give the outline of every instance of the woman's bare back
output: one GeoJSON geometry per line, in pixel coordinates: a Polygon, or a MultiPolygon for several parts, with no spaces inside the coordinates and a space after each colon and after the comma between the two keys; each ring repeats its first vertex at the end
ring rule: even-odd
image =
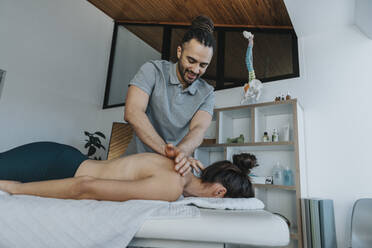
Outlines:
{"type": "Polygon", "coordinates": [[[75,177],[82,176],[89,176],[102,179],[125,180],[134,180],[143,179],[160,173],[162,174],[168,171],[169,172],[176,173],[173,168],[174,162],[167,158],[158,154],[150,153],[142,153],[105,161],[85,160],[79,167],[76,173],[75,172],[75,177]]]}

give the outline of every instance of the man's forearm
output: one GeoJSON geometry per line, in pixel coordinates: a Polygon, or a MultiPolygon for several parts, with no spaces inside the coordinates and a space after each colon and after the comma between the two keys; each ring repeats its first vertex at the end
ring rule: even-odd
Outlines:
{"type": "Polygon", "coordinates": [[[187,134],[177,146],[180,149],[186,153],[186,156],[190,156],[194,151],[202,142],[204,137],[205,131],[203,128],[197,126],[190,130],[188,134],[187,134]]]}
{"type": "Polygon", "coordinates": [[[156,131],[145,113],[141,112],[137,112],[137,113],[131,115],[127,120],[132,126],[136,134],[140,139],[140,140],[156,152],[160,154],[165,155],[165,142],[159,135],[156,131]]]}

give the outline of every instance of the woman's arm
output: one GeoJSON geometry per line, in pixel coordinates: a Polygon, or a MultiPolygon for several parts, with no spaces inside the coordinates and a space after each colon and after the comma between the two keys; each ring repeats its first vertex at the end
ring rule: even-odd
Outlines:
{"type": "Polygon", "coordinates": [[[182,193],[183,187],[181,176],[174,172],[163,172],[156,175],[138,180],[114,180],[98,179],[93,177],[85,176],[64,179],[25,183],[15,183],[11,181],[0,181],[0,189],[8,192],[12,194],[21,194],[64,199],[89,199],[115,201],[123,201],[135,199],[173,201],[177,200],[182,193]]]}

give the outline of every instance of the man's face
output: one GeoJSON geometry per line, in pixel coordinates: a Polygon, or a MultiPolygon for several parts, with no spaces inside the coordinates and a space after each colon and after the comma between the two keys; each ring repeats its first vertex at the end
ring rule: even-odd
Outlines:
{"type": "Polygon", "coordinates": [[[177,74],[178,78],[186,88],[190,85],[201,76],[204,74],[211,60],[213,55],[213,51],[212,47],[207,47],[205,46],[195,39],[192,39],[188,42],[184,43],[182,47],[180,45],[177,49],[178,65],[177,70],[177,74]]]}

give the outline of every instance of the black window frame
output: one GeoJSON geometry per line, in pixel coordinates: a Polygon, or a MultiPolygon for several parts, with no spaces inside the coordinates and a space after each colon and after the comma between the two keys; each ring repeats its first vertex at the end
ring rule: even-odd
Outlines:
{"type": "MultiPolygon", "coordinates": [[[[216,84],[215,91],[238,87],[240,87],[244,84],[241,79],[233,78],[225,78],[224,72],[225,40],[225,32],[238,32],[249,31],[253,33],[263,33],[286,34],[291,34],[292,38],[292,51],[293,73],[278,76],[263,78],[259,78],[262,83],[286,79],[300,77],[299,67],[298,46],[298,40],[294,29],[276,29],[270,28],[267,29],[243,27],[228,27],[218,26],[214,28],[217,33],[217,47],[214,56],[217,56],[216,72],[216,76],[203,76],[204,79],[215,80],[216,84]],[[224,82],[234,83],[230,85],[225,85],[224,82]]],[[[172,29],[177,28],[184,28],[186,29],[190,26],[186,25],[159,24],[124,22],[115,22],[112,39],[108,70],[107,74],[103,108],[104,109],[125,106],[125,102],[118,104],[108,105],[112,74],[116,43],[118,28],[120,25],[125,26],[131,25],[144,26],[150,26],[163,27],[163,37],[162,44],[161,59],[169,61],[171,52],[172,29]]]]}

